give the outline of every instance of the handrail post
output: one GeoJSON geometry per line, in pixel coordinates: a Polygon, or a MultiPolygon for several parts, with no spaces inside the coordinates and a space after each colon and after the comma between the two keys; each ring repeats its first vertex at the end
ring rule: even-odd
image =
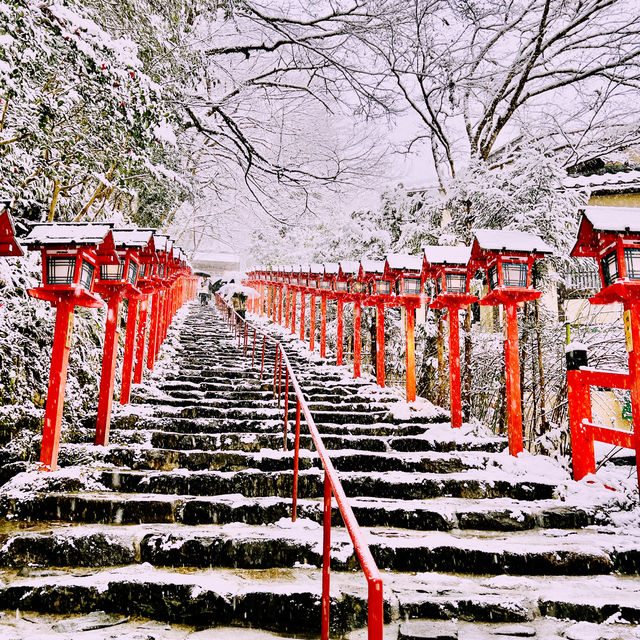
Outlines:
{"type": "Polygon", "coordinates": [[[325,469],[324,480],[323,524],[323,553],[322,576],[321,624],[321,640],[329,640],[330,604],[330,575],[331,543],[331,495],[332,493],[330,480],[327,472],[325,469]]]}
{"type": "Polygon", "coordinates": [[[254,366],[255,360],[256,340],[257,333],[257,329],[254,328],[253,344],[252,355],[252,367],[254,366]]]}
{"type": "Polygon", "coordinates": [[[278,370],[278,407],[279,409],[281,405],[282,383],[282,353],[280,353],[279,363],[278,370]]]}
{"type": "MultiPolygon", "coordinates": [[[[283,450],[286,451],[287,449],[288,416],[289,404],[289,373],[288,368],[285,371],[285,392],[284,415],[284,433],[283,450]]],[[[295,478],[294,481],[295,484],[295,478]]]]}
{"type": "Polygon", "coordinates": [[[292,521],[295,522],[297,515],[297,505],[298,483],[299,461],[300,426],[301,416],[301,404],[299,399],[297,399],[296,416],[296,429],[295,434],[294,457],[293,493],[292,502],[292,521]]]}
{"type": "Polygon", "coordinates": [[[279,351],[277,345],[275,350],[274,369],[273,392],[274,399],[275,398],[277,386],[278,363],[278,361],[279,351]]]}
{"type": "Polygon", "coordinates": [[[378,579],[373,579],[368,582],[368,640],[383,640],[384,609],[383,598],[383,589],[382,580],[378,579]]]}
{"type": "Polygon", "coordinates": [[[262,381],[264,369],[265,350],[266,348],[266,334],[263,339],[262,358],[261,364],[261,368],[260,381],[262,381]]]}
{"type": "Polygon", "coordinates": [[[244,327],[245,331],[244,332],[244,356],[248,355],[247,354],[248,342],[248,326],[245,320],[244,327]]]}

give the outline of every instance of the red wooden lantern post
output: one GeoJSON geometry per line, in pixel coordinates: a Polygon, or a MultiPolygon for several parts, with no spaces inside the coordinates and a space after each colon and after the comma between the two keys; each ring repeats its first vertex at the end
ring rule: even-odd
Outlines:
{"type": "Polygon", "coordinates": [[[132,383],[134,379],[134,364],[139,369],[141,378],[143,366],[144,337],[146,330],[148,302],[149,295],[154,289],[153,275],[157,261],[152,230],[140,230],[149,234],[149,239],[146,245],[140,245],[138,277],[136,286],[141,293],[137,295],[132,294],[129,298],[127,316],[127,323],[120,398],[120,404],[124,405],[129,403],[132,383]]]}
{"type": "Polygon", "coordinates": [[[146,365],[148,370],[153,370],[156,357],[160,347],[160,342],[161,322],[164,305],[165,291],[167,287],[168,264],[170,259],[172,243],[168,236],[160,234],[155,234],[154,240],[158,261],[155,277],[156,284],[154,293],[152,298],[151,313],[147,351],[146,365]]]}
{"type": "Polygon", "coordinates": [[[299,339],[303,342],[305,341],[306,331],[306,295],[309,291],[308,282],[309,284],[309,265],[301,265],[298,274],[298,287],[300,294],[301,303],[300,312],[300,326],[299,339]]]}
{"type": "MultiPolygon", "coordinates": [[[[108,445],[118,345],[121,301],[126,297],[138,296],[140,292],[136,287],[139,265],[139,250],[148,245],[152,235],[150,231],[141,232],[137,230],[113,230],[113,237],[120,261],[118,265],[101,265],[93,288],[107,303],[107,314],[103,352],[95,441],[95,445],[108,445]]],[[[130,313],[133,317],[132,324],[135,332],[135,315],[130,313]]]]}
{"type": "Polygon", "coordinates": [[[415,347],[415,310],[430,299],[422,294],[426,276],[423,272],[423,257],[419,256],[395,254],[387,257],[385,264],[384,279],[392,281],[395,295],[389,306],[401,306],[405,308],[406,314],[405,346],[406,356],[406,397],[408,402],[413,402],[416,398],[415,347]]]}
{"type": "Polygon", "coordinates": [[[9,257],[17,257],[22,256],[25,254],[15,236],[15,227],[12,218],[7,210],[2,210],[0,213],[0,256],[9,257]]]}
{"type": "Polygon", "coordinates": [[[584,209],[580,222],[578,237],[570,256],[595,258],[598,262],[602,289],[588,301],[593,304],[623,303],[624,321],[628,359],[628,373],[589,369],[586,350],[578,345],[567,346],[567,370],[573,473],[576,481],[595,471],[594,440],[635,450],[638,485],[640,489],[640,253],[640,227],[637,207],[604,207],[592,206],[584,209]],[[590,386],[625,389],[630,390],[633,428],[631,432],[592,423],[590,386]]]}
{"type": "Polygon", "coordinates": [[[451,426],[459,429],[462,425],[462,411],[460,375],[459,311],[463,308],[476,301],[477,297],[469,294],[468,290],[469,280],[467,276],[467,268],[471,252],[470,247],[456,246],[429,246],[424,248],[424,271],[430,274],[435,282],[435,297],[430,306],[434,308],[446,308],[448,312],[449,324],[449,363],[451,414],[451,426]]]}
{"type": "Polygon", "coordinates": [[[516,456],[523,450],[519,349],[517,315],[517,305],[526,301],[535,300],[541,296],[541,292],[533,289],[531,280],[534,261],[551,253],[552,249],[536,235],[515,231],[505,231],[481,229],[475,231],[468,271],[470,279],[480,267],[486,272],[489,291],[480,301],[481,305],[502,305],[506,315],[505,367],[507,402],[509,453],[516,456]]]}
{"type": "Polygon", "coordinates": [[[364,283],[366,291],[363,304],[375,307],[376,313],[376,371],[377,383],[380,387],[385,388],[385,305],[392,301],[392,281],[384,279],[385,261],[367,260],[361,260],[358,276],[358,281],[364,283]]]}
{"type": "Polygon", "coordinates": [[[297,303],[298,281],[298,273],[292,266],[288,266],[284,268],[288,276],[289,288],[291,297],[290,310],[290,323],[289,325],[291,334],[295,336],[296,330],[296,313],[297,303]]]}
{"type": "MultiPolygon", "coordinates": [[[[337,273],[338,265],[334,263],[325,263],[323,266],[323,273],[322,277],[318,279],[318,285],[321,297],[321,315],[320,338],[320,358],[326,358],[326,329],[327,307],[327,299],[333,296],[333,282],[337,273]]],[[[342,320],[340,318],[339,325],[342,320]]]]}
{"type": "Polygon", "coordinates": [[[94,224],[55,223],[34,225],[25,242],[29,249],[42,251],[42,286],[28,291],[30,296],[47,301],[56,308],[56,320],[40,459],[41,469],[56,470],[70,346],[74,307],[101,308],[104,304],[93,291],[95,275],[99,263],[120,263],[116,253],[110,224],[94,224]]]}
{"type": "Polygon", "coordinates": [[[354,303],[353,318],[353,339],[354,345],[353,360],[354,378],[361,378],[361,312],[364,289],[364,284],[358,281],[359,270],[360,266],[358,262],[350,261],[341,261],[339,264],[339,270],[336,282],[343,286],[345,286],[341,283],[346,283],[347,296],[342,291],[339,295],[345,302],[350,301],[354,303]]]}
{"type": "Polygon", "coordinates": [[[323,279],[324,270],[322,265],[314,263],[310,265],[309,272],[309,277],[308,281],[310,297],[310,321],[309,344],[309,350],[313,352],[315,348],[316,322],[316,298],[319,292],[319,282],[322,277],[323,279]]]}

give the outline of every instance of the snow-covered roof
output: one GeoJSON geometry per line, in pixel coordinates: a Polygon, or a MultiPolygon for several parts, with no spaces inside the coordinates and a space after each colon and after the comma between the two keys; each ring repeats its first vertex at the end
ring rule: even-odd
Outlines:
{"type": "Polygon", "coordinates": [[[339,264],[337,263],[333,263],[329,262],[331,263],[324,263],[324,273],[328,275],[337,275],[339,270],[339,264]]]}
{"type": "Polygon", "coordinates": [[[108,223],[41,223],[34,226],[23,242],[27,245],[56,245],[60,244],[79,245],[94,245],[102,243],[107,235],[112,229],[112,224],[108,223]]]}
{"type": "Polygon", "coordinates": [[[530,233],[520,231],[485,229],[473,229],[477,243],[480,249],[491,251],[508,251],[534,253],[553,253],[553,249],[538,236],[530,233]]]}
{"type": "Polygon", "coordinates": [[[322,275],[324,272],[324,267],[322,264],[316,263],[311,263],[310,267],[309,268],[310,273],[316,275],[322,275]]]}
{"type": "Polygon", "coordinates": [[[635,233],[640,233],[640,207],[591,206],[587,206],[582,211],[584,215],[596,231],[628,232],[635,233]]]}
{"type": "Polygon", "coordinates": [[[596,175],[569,177],[563,181],[564,186],[568,188],[592,188],[605,187],[609,189],[622,189],[634,186],[640,186],[640,171],[636,170],[630,171],[620,171],[613,173],[606,173],[602,175],[596,175]]]}
{"type": "Polygon", "coordinates": [[[359,270],[359,263],[355,261],[343,260],[339,262],[339,264],[341,271],[346,274],[357,274],[359,270]]]}
{"type": "Polygon", "coordinates": [[[154,240],[155,246],[157,251],[162,251],[166,252],[170,250],[171,246],[171,241],[169,236],[161,234],[157,234],[154,236],[154,240]]]}
{"type": "Polygon", "coordinates": [[[391,254],[387,256],[387,262],[391,270],[400,270],[421,271],[423,259],[422,256],[418,256],[406,254],[391,254]]]}
{"type": "Polygon", "coordinates": [[[467,265],[471,255],[471,247],[460,245],[458,246],[427,246],[423,248],[426,259],[429,264],[434,264],[467,265]]]}
{"type": "Polygon", "coordinates": [[[153,231],[149,230],[131,229],[114,229],[113,232],[114,241],[117,248],[139,248],[146,247],[149,243],[153,235],[153,231]]]}
{"type": "Polygon", "coordinates": [[[385,262],[377,260],[363,259],[360,263],[364,272],[369,273],[374,273],[381,274],[384,272],[385,262]]]}
{"type": "Polygon", "coordinates": [[[306,275],[309,271],[309,267],[310,268],[308,264],[302,264],[299,269],[300,273],[305,273],[306,275]]]}

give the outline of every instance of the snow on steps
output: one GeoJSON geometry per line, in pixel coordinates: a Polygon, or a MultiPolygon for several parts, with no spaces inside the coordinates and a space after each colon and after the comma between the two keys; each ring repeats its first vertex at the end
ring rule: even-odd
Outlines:
{"type": "MultiPolygon", "coordinates": [[[[136,403],[114,415],[111,447],[93,447],[91,419],[74,429],[75,441],[62,444],[60,461],[71,466],[53,474],[20,474],[3,487],[0,508],[3,515],[0,608],[29,607],[41,611],[110,611],[190,624],[240,624],[289,633],[317,632],[319,624],[319,556],[322,489],[317,457],[303,426],[298,524],[289,523],[292,453],[282,451],[282,417],[272,396],[272,351],[261,382],[258,366],[242,356],[211,309],[194,307],[179,331],[171,329],[172,368],[165,364],[146,387],[136,389],[136,403]]],[[[624,490],[614,494],[598,485],[575,484],[551,460],[524,455],[513,461],[503,450],[506,442],[474,424],[454,433],[444,421],[446,413],[423,402],[410,410],[393,390],[380,391],[368,380],[354,381],[342,370],[307,359],[298,342],[274,327],[287,343],[302,386],[319,410],[314,412],[358,518],[372,544],[372,551],[384,573],[387,621],[417,617],[519,623],[530,621],[537,628],[551,615],[601,623],[612,615],[637,624],[640,544],[636,513],[629,511],[624,490]]],[[[366,618],[363,575],[355,569],[355,558],[334,505],[332,622],[337,633],[362,626],[366,618]]]]}

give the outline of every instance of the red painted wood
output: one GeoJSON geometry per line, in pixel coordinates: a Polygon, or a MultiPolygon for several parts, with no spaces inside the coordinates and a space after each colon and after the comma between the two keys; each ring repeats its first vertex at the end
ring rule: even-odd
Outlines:
{"type": "Polygon", "coordinates": [[[406,352],[406,397],[408,402],[413,402],[416,398],[416,382],[415,359],[415,308],[409,305],[406,309],[406,330],[405,334],[406,352]]]}
{"type": "Polygon", "coordinates": [[[119,315],[121,300],[121,293],[114,293],[107,301],[107,314],[103,352],[99,397],[97,416],[95,440],[96,445],[108,445],[113,398],[119,331],[119,315]]]}
{"type": "Polygon", "coordinates": [[[332,493],[329,475],[325,470],[324,480],[323,521],[323,550],[322,583],[321,618],[321,640],[329,640],[330,610],[330,572],[331,550],[331,499],[332,493]]]}
{"type": "Polygon", "coordinates": [[[361,305],[359,301],[354,302],[354,359],[353,363],[354,369],[354,378],[358,378],[361,377],[361,305]]]}
{"type": "Polygon", "coordinates": [[[313,352],[315,348],[315,341],[316,319],[316,295],[313,293],[311,293],[310,298],[310,313],[309,326],[310,330],[309,341],[309,350],[313,352]]]}
{"type": "Polygon", "coordinates": [[[321,358],[326,358],[326,319],[327,299],[325,295],[321,295],[321,324],[320,347],[320,354],[321,358]]]}
{"type": "Polygon", "coordinates": [[[296,315],[297,295],[297,291],[293,289],[292,293],[291,312],[291,317],[290,324],[291,334],[295,335],[296,331],[296,315]]]}
{"type": "Polygon", "coordinates": [[[161,294],[159,289],[154,292],[152,297],[151,308],[149,332],[147,348],[147,352],[146,365],[148,370],[153,370],[156,350],[156,340],[159,309],[159,301],[161,294]]]}
{"type": "Polygon", "coordinates": [[[519,350],[517,315],[517,304],[504,304],[507,326],[507,339],[505,343],[505,363],[506,385],[509,452],[512,456],[517,456],[523,449],[521,398],[519,350]]]}
{"type": "Polygon", "coordinates": [[[340,296],[337,301],[337,323],[336,364],[341,366],[343,363],[343,353],[344,331],[344,318],[343,320],[344,302],[340,296]]]}
{"type": "Polygon", "coordinates": [[[300,296],[301,300],[300,313],[300,332],[299,339],[304,342],[305,338],[305,325],[306,303],[306,297],[304,291],[301,291],[300,296]]]}
{"type": "Polygon", "coordinates": [[[575,480],[580,480],[586,475],[595,472],[594,449],[592,435],[585,423],[590,422],[592,417],[590,394],[590,388],[581,370],[567,371],[569,416],[571,439],[573,476],[575,480]]]}
{"type": "Polygon", "coordinates": [[[120,404],[125,405],[129,403],[130,397],[135,351],[135,343],[139,302],[137,298],[131,298],[128,300],[127,323],[125,346],[123,360],[122,377],[120,399],[120,404]]]}
{"type": "Polygon", "coordinates": [[[450,385],[451,411],[451,426],[459,429],[462,425],[462,409],[460,379],[460,354],[459,331],[459,307],[449,308],[449,363],[450,385]]]}
{"type": "Polygon", "coordinates": [[[134,370],[134,383],[139,384],[142,382],[142,378],[144,365],[144,356],[149,302],[153,297],[149,295],[142,299],[140,306],[140,316],[138,325],[136,351],[136,360],[134,370]]]}
{"type": "Polygon", "coordinates": [[[57,468],[57,464],[64,398],[66,384],[74,305],[71,300],[64,298],[58,302],[56,310],[56,318],[46,405],[40,459],[41,469],[52,471],[57,468]]]}
{"type": "Polygon", "coordinates": [[[384,304],[378,304],[376,308],[377,315],[376,334],[376,361],[377,383],[380,387],[385,388],[385,328],[384,324],[385,318],[385,305],[384,304]]]}

